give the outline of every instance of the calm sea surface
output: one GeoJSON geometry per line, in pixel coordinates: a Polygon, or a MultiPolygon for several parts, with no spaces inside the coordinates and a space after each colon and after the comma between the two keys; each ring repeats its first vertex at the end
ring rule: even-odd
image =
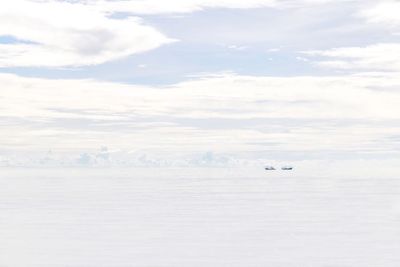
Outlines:
{"type": "Polygon", "coordinates": [[[363,177],[320,175],[309,175],[299,172],[274,172],[228,169],[146,169],[102,170],[0,170],[0,267],[7,267],[160,267],[164,266],[177,267],[320,267],[400,267],[400,178],[375,175],[363,177]]]}

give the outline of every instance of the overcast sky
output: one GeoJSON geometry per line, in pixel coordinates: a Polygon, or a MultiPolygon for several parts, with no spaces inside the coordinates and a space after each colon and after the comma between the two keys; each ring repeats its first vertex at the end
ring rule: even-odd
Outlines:
{"type": "Polygon", "coordinates": [[[400,158],[400,12],[400,1],[335,0],[177,0],[2,0],[0,6],[0,159],[45,153],[72,154],[92,153],[102,147],[107,147],[108,152],[170,154],[181,156],[209,152],[237,157],[290,159],[341,158],[400,158]]]}

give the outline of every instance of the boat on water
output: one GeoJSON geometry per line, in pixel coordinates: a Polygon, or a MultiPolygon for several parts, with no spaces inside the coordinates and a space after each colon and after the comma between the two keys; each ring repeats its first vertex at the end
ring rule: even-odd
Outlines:
{"type": "Polygon", "coordinates": [[[291,166],[283,166],[282,165],[281,170],[293,170],[293,167],[291,166]]]}

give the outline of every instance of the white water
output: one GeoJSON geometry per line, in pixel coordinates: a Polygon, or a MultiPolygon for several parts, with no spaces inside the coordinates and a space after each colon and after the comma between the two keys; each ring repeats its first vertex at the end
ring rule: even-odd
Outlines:
{"type": "Polygon", "coordinates": [[[332,175],[323,174],[307,175],[301,171],[287,172],[278,171],[274,172],[228,169],[186,169],[66,170],[0,170],[0,267],[7,267],[165,267],[262,267],[266,266],[277,267],[396,267],[400,266],[400,180],[394,175],[381,176],[377,174],[360,176],[332,175]]]}

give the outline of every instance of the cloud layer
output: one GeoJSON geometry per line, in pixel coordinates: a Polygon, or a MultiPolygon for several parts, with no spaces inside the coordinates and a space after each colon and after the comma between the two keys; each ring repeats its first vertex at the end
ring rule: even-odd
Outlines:
{"type": "Polygon", "coordinates": [[[397,75],[387,76],[294,77],[290,78],[258,77],[225,74],[220,76],[206,77],[166,87],[148,87],[99,82],[88,80],[52,80],[24,78],[13,75],[0,75],[0,80],[5,89],[0,92],[1,132],[1,146],[4,151],[45,151],[49,150],[78,152],[97,148],[105,145],[113,149],[128,151],[145,150],[162,153],[186,153],[212,150],[223,153],[251,153],[295,151],[314,154],[320,151],[349,151],[355,148],[359,151],[383,153],[390,153],[397,150],[399,125],[394,122],[399,119],[400,93],[393,89],[400,85],[397,75]]]}
{"type": "Polygon", "coordinates": [[[276,9],[313,6],[330,2],[332,0],[304,0],[300,1],[254,0],[249,1],[227,0],[210,1],[206,0],[188,0],[160,1],[156,0],[142,1],[135,0],[113,1],[96,0],[82,1],[65,1],[47,0],[43,1],[23,0],[4,1],[0,13],[0,37],[13,37],[7,43],[0,42],[0,67],[71,67],[96,65],[122,58],[154,49],[166,44],[176,41],[173,37],[168,37],[153,27],[148,25],[138,16],[149,15],[159,15],[187,13],[214,8],[242,9],[263,8],[272,8],[276,9]]]}
{"type": "Polygon", "coordinates": [[[387,32],[387,36],[391,37],[393,41],[389,42],[388,41],[368,40],[368,44],[361,46],[348,46],[332,48],[324,50],[305,52],[309,55],[322,57],[315,62],[320,66],[353,72],[368,71],[389,71],[400,72],[400,45],[398,36],[400,32],[400,16],[397,15],[400,13],[400,2],[389,0],[376,3],[370,3],[361,7],[353,16],[363,19],[366,24],[371,27],[379,27],[387,32]]]}
{"type": "Polygon", "coordinates": [[[99,64],[137,53],[153,49],[172,41],[154,28],[144,25],[139,18],[130,17],[123,19],[112,19],[102,12],[83,4],[63,2],[36,2],[24,0],[17,0],[4,2],[0,11],[0,36],[12,36],[14,40],[8,43],[0,43],[0,67],[31,66],[50,67],[90,65],[99,64]]]}
{"type": "MultiPolygon", "coordinates": [[[[72,152],[72,159],[85,162],[100,161],[109,157],[97,149],[104,146],[123,155],[136,155],[137,162],[153,162],[141,154],[152,153],[158,155],[191,154],[190,158],[197,162],[207,162],[211,155],[235,155],[277,158],[281,157],[314,158],[329,154],[339,157],[391,157],[398,154],[399,149],[400,65],[400,47],[396,36],[400,23],[394,11],[398,9],[398,2],[308,0],[296,1],[255,0],[247,1],[225,0],[151,1],[99,1],[16,0],[6,2],[0,12],[0,65],[5,71],[17,73],[22,69],[14,67],[29,67],[25,74],[35,77],[35,70],[51,73],[58,79],[30,78],[15,74],[0,74],[1,89],[0,94],[0,155],[26,154],[37,155],[50,149],[59,156],[72,152]],[[119,77],[121,72],[137,84],[135,73],[141,73],[154,82],[163,75],[179,72],[182,76],[170,77],[171,84],[160,86],[146,86],[99,81],[109,75],[119,77]],[[95,77],[91,79],[62,79],[57,75],[65,72],[56,68],[96,65],[131,56],[135,56],[106,66],[100,74],[91,76],[84,72],[90,68],[73,69],[81,77],[95,77]],[[181,43],[169,49],[136,55],[176,41],[180,38],[181,43]],[[264,69],[275,71],[276,77],[265,75],[264,69]],[[370,33],[379,38],[371,40],[370,33]],[[240,20],[236,18],[239,14],[245,15],[240,20]],[[197,75],[196,71],[210,73],[197,75]],[[299,77],[299,73],[310,73],[299,77]]],[[[211,156],[219,162],[231,160],[224,156],[211,156]]]]}
{"type": "Polygon", "coordinates": [[[400,71],[400,43],[382,43],[380,44],[376,44],[364,47],[345,47],[337,48],[321,51],[312,51],[306,52],[307,55],[320,56],[324,58],[317,63],[319,66],[338,69],[349,70],[354,72],[361,71],[400,71]]]}

